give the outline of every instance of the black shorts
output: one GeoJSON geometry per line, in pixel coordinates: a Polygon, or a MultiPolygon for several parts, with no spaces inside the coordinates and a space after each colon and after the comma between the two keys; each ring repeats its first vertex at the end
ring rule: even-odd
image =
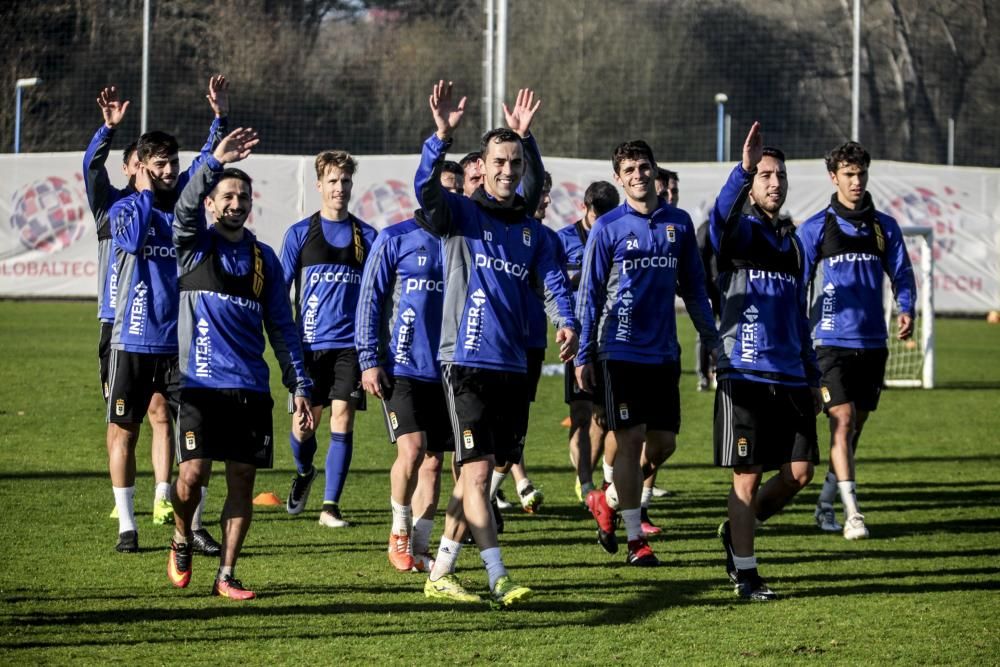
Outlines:
{"type": "Polygon", "coordinates": [[[545,357],[545,348],[526,348],[527,372],[526,384],[525,388],[527,398],[529,402],[534,402],[536,398],[538,386],[545,357]]]}
{"type": "MultiPolygon", "coordinates": [[[[305,370],[314,383],[311,392],[312,405],[328,407],[334,399],[349,402],[355,410],[366,410],[366,394],[361,385],[361,373],[355,348],[339,348],[341,349],[305,350],[304,355],[305,370]]],[[[289,413],[294,412],[290,406],[289,413]]]]}
{"type": "Polygon", "coordinates": [[[384,388],[383,412],[390,441],[395,443],[400,435],[421,432],[426,434],[427,450],[431,452],[445,452],[454,450],[454,440],[443,387],[440,382],[428,382],[405,377],[396,377],[388,389],[384,388]]]}
{"type": "Polygon", "coordinates": [[[110,390],[108,379],[109,379],[109,370],[111,350],[111,339],[113,328],[113,323],[101,322],[101,326],[98,350],[100,379],[103,398],[107,402],[110,390]]]}
{"type": "Polygon", "coordinates": [[[853,402],[856,409],[869,412],[877,409],[884,380],[885,368],[888,356],[888,348],[860,349],[825,346],[820,346],[816,350],[818,364],[822,373],[821,388],[824,410],[839,405],[853,402]]]}
{"type": "Polygon", "coordinates": [[[578,401],[584,401],[593,402],[593,394],[580,388],[576,380],[576,368],[573,361],[565,363],[564,378],[564,401],[568,404],[578,401]]]}
{"type": "Polygon", "coordinates": [[[108,423],[129,424],[138,424],[142,422],[147,412],[153,393],[162,393],[167,399],[173,416],[177,414],[179,387],[179,377],[178,358],[177,354],[153,354],[137,353],[113,349],[110,354],[108,383],[109,389],[107,404],[107,419],[108,423]]]}
{"type": "Polygon", "coordinates": [[[819,462],[816,424],[811,390],[804,386],[798,387],[736,379],[719,380],[714,409],[714,452],[715,465],[729,468],[739,466],[762,466],[764,470],[771,470],[793,461],[809,461],[815,464],[819,462]]]}
{"type": "Polygon", "coordinates": [[[272,396],[251,390],[187,388],[180,392],[180,406],[175,439],[176,460],[180,462],[197,459],[211,459],[217,461],[231,461],[252,465],[258,468],[272,468],[273,462],[272,396]]]}
{"type": "Polygon", "coordinates": [[[525,435],[520,425],[522,411],[527,402],[517,399],[525,394],[526,374],[470,367],[454,364],[442,364],[442,378],[455,444],[455,461],[458,466],[466,461],[493,455],[497,466],[520,461],[525,435]]]}
{"type": "Polygon", "coordinates": [[[630,362],[607,360],[598,362],[597,372],[600,376],[598,391],[602,392],[604,409],[609,430],[619,430],[644,425],[647,431],[652,430],[679,433],[680,425],[680,405],[679,388],[680,366],[676,361],[662,364],[645,364],[630,362]]]}

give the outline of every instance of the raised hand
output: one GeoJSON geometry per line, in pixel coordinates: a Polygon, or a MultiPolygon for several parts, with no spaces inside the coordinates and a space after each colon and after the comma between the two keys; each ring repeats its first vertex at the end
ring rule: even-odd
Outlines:
{"type": "Polygon", "coordinates": [[[432,93],[428,99],[437,128],[437,134],[440,139],[447,140],[460,123],[463,115],[467,98],[463,97],[455,104],[453,96],[453,82],[441,80],[433,87],[432,93]]]}
{"type": "Polygon", "coordinates": [[[534,115],[540,107],[541,99],[535,101],[534,93],[532,89],[522,88],[518,92],[514,106],[511,111],[504,102],[503,109],[508,127],[523,138],[528,136],[531,123],[534,115]]]}
{"type": "Polygon", "coordinates": [[[252,128],[238,128],[220,141],[212,156],[222,164],[227,164],[243,160],[251,154],[252,150],[259,142],[258,133],[252,128]]]}
{"type": "Polygon", "coordinates": [[[748,134],[743,147],[742,164],[744,171],[750,172],[755,170],[757,165],[763,157],[763,139],[760,130],[760,123],[755,121],[748,134]]]}
{"type": "Polygon", "coordinates": [[[105,124],[109,128],[115,128],[123,119],[130,102],[120,100],[118,90],[114,85],[103,88],[100,92],[97,98],[97,102],[101,109],[105,124]]]}
{"type": "Polygon", "coordinates": [[[216,117],[227,116],[229,108],[228,93],[229,83],[224,75],[218,74],[212,76],[209,81],[207,99],[216,117]]]}

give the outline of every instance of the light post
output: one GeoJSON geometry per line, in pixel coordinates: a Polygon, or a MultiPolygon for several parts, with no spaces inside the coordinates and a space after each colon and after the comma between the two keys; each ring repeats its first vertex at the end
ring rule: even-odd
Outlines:
{"type": "Polygon", "coordinates": [[[719,92],[715,95],[714,100],[717,105],[717,161],[721,163],[724,159],[725,129],[725,104],[728,100],[728,96],[724,93],[719,92]]]}
{"type": "Polygon", "coordinates": [[[17,80],[15,85],[16,93],[15,131],[14,134],[14,154],[20,153],[20,135],[21,117],[22,95],[22,89],[35,86],[43,81],[38,77],[22,78],[17,80]]]}

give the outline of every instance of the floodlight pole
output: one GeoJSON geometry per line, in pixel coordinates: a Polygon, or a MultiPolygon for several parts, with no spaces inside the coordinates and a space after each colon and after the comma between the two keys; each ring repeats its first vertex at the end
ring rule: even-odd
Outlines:
{"type": "Polygon", "coordinates": [[[15,84],[16,98],[15,125],[13,150],[15,154],[20,153],[21,117],[22,97],[22,89],[35,86],[43,81],[38,77],[18,79],[15,84]]]}
{"type": "Polygon", "coordinates": [[[506,91],[505,92],[507,56],[508,22],[508,0],[496,0],[496,34],[494,92],[495,117],[498,121],[502,116],[502,107],[504,103],[506,91]]]}
{"type": "Polygon", "coordinates": [[[495,39],[495,13],[494,0],[486,0],[485,4],[486,22],[484,45],[484,55],[483,102],[485,131],[493,130],[495,108],[493,84],[494,79],[495,59],[494,53],[495,39]]]}
{"type": "Polygon", "coordinates": [[[725,155],[724,151],[725,137],[725,104],[728,100],[728,96],[724,93],[716,93],[714,100],[717,106],[717,162],[723,162],[725,155]]]}
{"type": "Polygon", "coordinates": [[[854,0],[853,32],[852,85],[851,136],[853,141],[859,141],[860,95],[860,48],[861,26],[861,0],[854,0]]]}
{"type": "Polygon", "coordinates": [[[141,90],[140,134],[145,134],[147,130],[148,110],[149,55],[150,35],[150,6],[151,0],[144,0],[143,5],[143,30],[141,90]]]}

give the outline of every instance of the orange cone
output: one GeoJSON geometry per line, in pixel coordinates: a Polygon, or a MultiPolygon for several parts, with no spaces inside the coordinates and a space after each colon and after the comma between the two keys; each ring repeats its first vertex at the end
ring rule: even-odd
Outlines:
{"type": "Polygon", "coordinates": [[[568,428],[570,427],[572,423],[570,417],[568,416],[562,420],[561,425],[562,426],[568,428]]]}
{"type": "Polygon", "coordinates": [[[253,505],[272,506],[279,506],[283,504],[280,498],[273,492],[266,492],[258,494],[254,499],[253,505]]]}

